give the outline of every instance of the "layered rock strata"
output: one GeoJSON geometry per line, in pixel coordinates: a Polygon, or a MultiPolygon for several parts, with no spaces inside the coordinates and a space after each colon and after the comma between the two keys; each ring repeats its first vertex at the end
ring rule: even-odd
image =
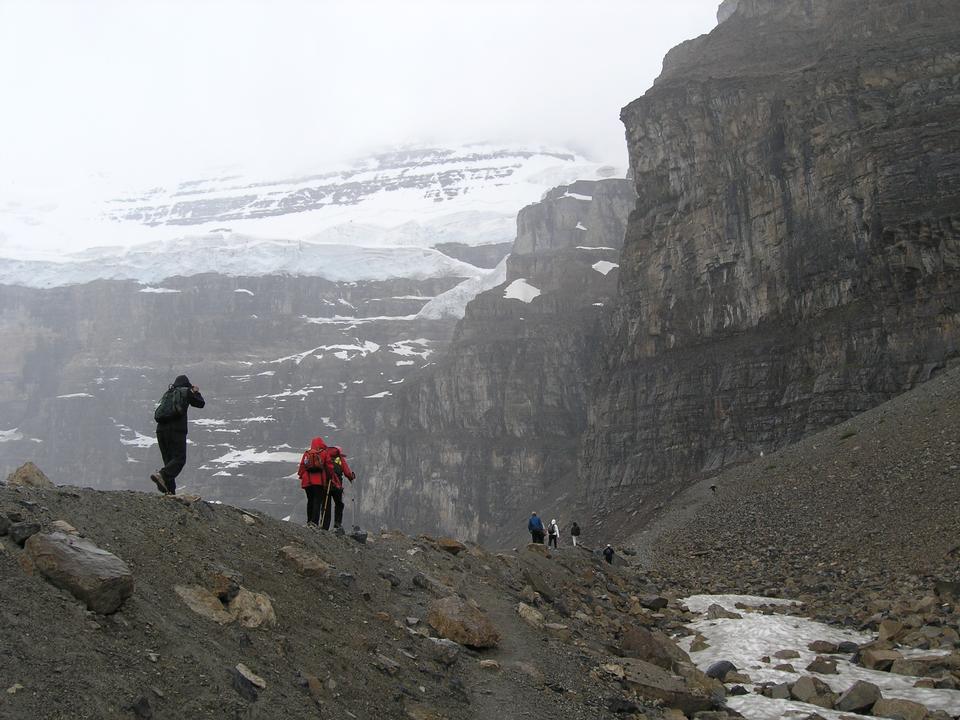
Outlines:
{"type": "Polygon", "coordinates": [[[362,499],[362,514],[406,527],[443,530],[464,539],[499,538],[503,525],[520,527],[533,502],[575,487],[576,450],[585,426],[588,382],[598,357],[606,308],[616,289],[617,263],[627,217],[636,196],[627,180],[610,180],[582,181],[550,191],[541,202],[524,208],[518,216],[518,235],[507,263],[507,282],[474,298],[456,329],[450,349],[430,373],[395,391],[397,403],[385,405],[375,427],[386,426],[388,431],[372,437],[363,454],[378,461],[362,499]]]}
{"type": "Polygon", "coordinates": [[[621,111],[639,200],[628,227],[621,263],[619,300],[605,354],[603,378],[593,394],[580,462],[588,493],[602,497],[609,488],[639,488],[649,495],[669,494],[678,484],[789,443],[876,405],[920,383],[956,356],[960,339],[960,131],[960,5],[954,2],[742,0],[726,4],[725,20],[714,32],[671,51],[655,87],[621,111]]]}

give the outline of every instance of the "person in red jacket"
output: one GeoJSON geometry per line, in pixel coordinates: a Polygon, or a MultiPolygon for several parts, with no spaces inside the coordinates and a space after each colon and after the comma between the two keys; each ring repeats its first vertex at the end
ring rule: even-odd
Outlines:
{"type": "Polygon", "coordinates": [[[301,485],[307,496],[307,525],[319,526],[321,513],[323,517],[323,529],[330,529],[330,502],[334,503],[334,526],[336,530],[341,528],[344,503],[342,477],[346,476],[352,483],[355,478],[355,474],[346,462],[346,457],[339,447],[326,445],[322,438],[317,437],[312,440],[310,449],[303,454],[298,470],[301,485]]]}
{"type": "Polygon", "coordinates": [[[323,456],[326,446],[322,438],[317,437],[312,440],[310,449],[304,452],[298,468],[298,475],[307,497],[307,524],[318,528],[324,501],[325,469],[326,462],[323,456]]]}

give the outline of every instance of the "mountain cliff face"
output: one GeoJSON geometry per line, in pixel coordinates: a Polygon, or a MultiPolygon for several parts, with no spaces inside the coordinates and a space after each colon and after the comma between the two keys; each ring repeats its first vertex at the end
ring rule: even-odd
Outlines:
{"type": "Polygon", "coordinates": [[[500,531],[507,524],[519,528],[534,502],[572,490],[576,484],[576,450],[585,426],[588,382],[598,357],[606,308],[616,289],[617,262],[627,216],[636,198],[629,180],[582,181],[550,191],[543,200],[522,210],[505,283],[478,296],[469,304],[448,351],[431,372],[396,392],[396,403],[383,406],[385,415],[377,420],[388,428],[365,447],[365,456],[382,458],[372,474],[376,479],[363,498],[363,512],[406,527],[456,530],[461,537],[502,539],[500,531]]]}
{"type": "Polygon", "coordinates": [[[960,47],[960,6],[956,2],[741,0],[722,7],[722,23],[714,32],[671,51],[655,87],[622,110],[638,201],[628,227],[621,262],[619,298],[605,355],[603,379],[590,396],[589,422],[579,462],[588,494],[604,496],[609,488],[635,488],[650,496],[672,492],[679,480],[689,480],[789,443],[865,410],[923,381],[955,356],[960,342],[960,47]]]}

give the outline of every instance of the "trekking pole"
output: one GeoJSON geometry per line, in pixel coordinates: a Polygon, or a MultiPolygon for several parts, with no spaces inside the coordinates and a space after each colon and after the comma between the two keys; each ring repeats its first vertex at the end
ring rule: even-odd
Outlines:
{"type": "Polygon", "coordinates": [[[330,501],[331,488],[331,482],[327,479],[324,486],[325,488],[325,498],[323,512],[321,518],[321,528],[325,525],[329,526],[329,518],[328,514],[330,501]]]}
{"type": "Polygon", "coordinates": [[[352,520],[351,524],[353,529],[357,529],[356,520],[356,499],[351,497],[352,507],[352,520]]]}

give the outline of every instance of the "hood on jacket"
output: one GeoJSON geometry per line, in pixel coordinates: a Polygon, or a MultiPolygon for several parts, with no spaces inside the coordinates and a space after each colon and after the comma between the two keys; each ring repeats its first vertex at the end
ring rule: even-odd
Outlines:
{"type": "Polygon", "coordinates": [[[321,437],[315,437],[311,442],[310,450],[321,450],[327,447],[325,443],[321,437]]]}
{"type": "Polygon", "coordinates": [[[192,387],[192,384],[186,375],[178,375],[174,381],[173,386],[176,387],[192,387]]]}

